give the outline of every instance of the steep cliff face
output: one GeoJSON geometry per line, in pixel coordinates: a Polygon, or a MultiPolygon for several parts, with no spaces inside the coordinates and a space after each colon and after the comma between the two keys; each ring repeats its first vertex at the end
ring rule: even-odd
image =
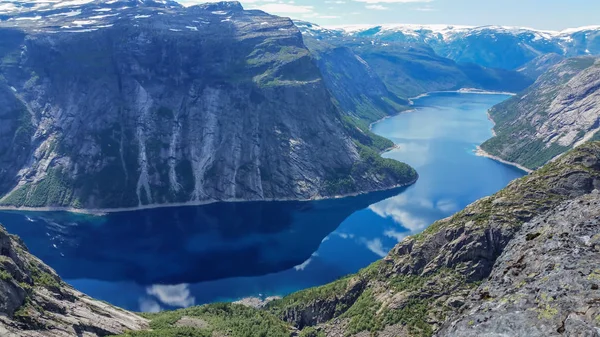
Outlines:
{"type": "Polygon", "coordinates": [[[138,330],[148,327],[148,321],[134,314],[92,299],[80,293],[61,281],[54,271],[30,254],[19,238],[9,235],[0,225],[0,335],[8,337],[34,337],[51,336],[55,337],[78,336],[103,336],[121,333],[127,330],[138,330]]]}
{"type": "Polygon", "coordinates": [[[9,107],[0,113],[4,121],[0,136],[7,142],[16,141],[21,147],[2,149],[3,172],[0,183],[3,205],[41,207],[120,208],[140,205],[224,200],[303,199],[384,189],[414,181],[417,175],[410,167],[373,156],[372,144],[354,140],[334,103],[297,29],[289,19],[272,16],[260,11],[245,11],[237,2],[209,4],[184,8],[174,2],[132,1],[96,1],[44,9],[42,19],[39,12],[18,11],[7,20],[0,22],[2,51],[0,99],[9,107]]]}
{"type": "Polygon", "coordinates": [[[489,113],[496,124],[494,128],[496,136],[481,145],[484,150],[503,159],[523,165],[531,169],[535,169],[569,149],[592,138],[600,128],[600,61],[593,57],[567,59],[551,68],[545,73],[529,88],[522,93],[492,108],[489,113]]]}

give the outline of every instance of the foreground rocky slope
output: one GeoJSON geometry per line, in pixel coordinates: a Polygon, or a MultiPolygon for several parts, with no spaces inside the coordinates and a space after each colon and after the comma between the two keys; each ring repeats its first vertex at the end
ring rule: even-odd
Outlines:
{"type": "Polygon", "coordinates": [[[472,298],[464,307],[460,318],[442,329],[439,336],[479,336],[483,335],[540,336],[564,335],[571,336],[596,336],[600,325],[600,299],[599,295],[600,273],[600,191],[566,202],[526,224],[509,244],[498,260],[490,277],[472,293],[472,298]],[[531,324],[536,321],[544,324],[531,324]]]}
{"type": "Polygon", "coordinates": [[[3,9],[0,33],[0,117],[1,203],[6,206],[44,207],[49,206],[95,209],[134,207],[145,205],[230,200],[306,199],[379,190],[413,182],[417,175],[410,167],[378,156],[377,152],[390,144],[368,134],[343,120],[298,30],[289,19],[272,16],[260,11],[245,11],[238,2],[215,3],[185,8],[173,1],[93,0],[95,1],[50,3],[40,7],[17,1],[13,5],[19,7],[7,12],[3,9]]]}
{"type": "MultiPolygon", "coordinates": [[[[423,233],[406,239],[395,247],[386,258],[357,273],[328,285],[298,292],[270,303],[260,310],[241,309],[238,305],[207,306],[149,315],[153,331],[128,332],[125,336],[149,336],[174,334],[192,326],[191,336],[207,336],[227,324],[213,316],[217,312],[240,323],[234,326],[259,329],[257,322],[262,321],[267,336],[288,336],[298,334],[302,336],[501,336],[536,336],[573,335],[596,336],[600,327],[600,298],[598,294],[598,246],[600,187],[600,141],[581,146],[530,175],[515,181],[493,196],[477,201],[452,217],[436,222],[423,233]]],[[[241,327],[232,334],[238,336],[241,327]]]]}
{"type": "Polygon", "coordinates": [[[481,146],[485,151],[508,161],[517,163],[534,170],[569,149],[591,139],[600,129],[600,59],[592,57],[581,57],[566,60],[552,67],[538,79],[536,83],[522,93],[492,108],[489,113],[496,124],[494,128],[496,135],[481,146]]]}
{"type": "Polygon", "coordinates": [[[50,337],[75,336],[102,336],[121,333],[127,330],[139,330],[148,326],[147,320],[136,315],[92,299],[80,293],[61,281],[54,271],[30,254],[19,238],[10,235],[0,225],[0,336],[7,337],[29,337],[46,336],[50,337]]]}

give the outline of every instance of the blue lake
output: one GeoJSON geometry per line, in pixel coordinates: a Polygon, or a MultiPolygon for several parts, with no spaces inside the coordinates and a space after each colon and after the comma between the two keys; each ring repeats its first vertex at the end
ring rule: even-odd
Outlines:
{"type": "Polygon", "coordinates": [[[392,247],[406,236],[420,232],[434,221],[451,215],[477,199],[494,193],[525,173],[517,169],[474,154],[475,147],[490,137],[492,124],[487,118],[486,110],[509,97],[505,95],[438,93],[415,100],[415,111],[401,114],[374,124],[373,131],[394,141],[399,147],[383,155],[411,164],[420,173],[419,181],[410,187],[349,198],[308,202],[267,202],[223,203],[194,207],[180,207],[117,213],[101,217],[60,212],[0,212],[0,220],[10,232],[21,236],[31,251],[56,270],[68,283],[91,296],[131,310],[150,311],[178,308],[219,301],[231,301],[246,297],[280,296],[302,289],[326,283],[355,272],[387,254],[392,247]]]}

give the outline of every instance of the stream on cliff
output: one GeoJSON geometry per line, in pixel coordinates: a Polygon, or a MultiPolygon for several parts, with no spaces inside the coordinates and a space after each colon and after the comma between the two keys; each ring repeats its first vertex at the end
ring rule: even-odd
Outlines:
{"type": "Polygon", "coordinates": [[[487,118],[486,110],[510,96],[464,93],[437,93],[415,100],[415,110],[386,119],[373,125],[373,131],[394,141],[399,146],[383,156],[404,161],[416,168],[420,175],[419,181],[411,187],[349,198],[308,202],[265,202],[221,203],[203,206],[154,209],[95,216],[55,212],[0,212],[0,220],[10,232],[20,236],[32,252],[56,270],[66,282],[91,296],[130,310],[149,311],[180,308],[218,301],[231,301],[248,297],[280,296],[302,289],[327,283],[347,274],[355,272],[382,257],[398,242],[408,235],[420,232],[434,221],[451,215],[477,199],[494,193],[525,173],[517,169],[474,154],[475,147],[490,137],[492,124],[487,118]]]}

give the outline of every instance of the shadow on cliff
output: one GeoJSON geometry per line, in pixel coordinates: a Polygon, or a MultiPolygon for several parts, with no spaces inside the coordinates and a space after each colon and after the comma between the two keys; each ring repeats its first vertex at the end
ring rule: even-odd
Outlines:
{"type": "Polygon", "coordinates": [[[263,275],[283,271],[303,263],[316,251],[324,238],[332,232],[351,214],[379,201],[392,197],[402,192],[404,187],[391,190],[371,193],[354,197],[306,202],[257,202],[219,203],[202,206],[165,208],[108,214],[102,217],[61,212],[0,212],[0,220],[11,233],[19,235],[33,253],[56,270],[63,279],[92,279],[106,281],[133,281],[141,285],[195,283],[225,278],[263,275]]]}

